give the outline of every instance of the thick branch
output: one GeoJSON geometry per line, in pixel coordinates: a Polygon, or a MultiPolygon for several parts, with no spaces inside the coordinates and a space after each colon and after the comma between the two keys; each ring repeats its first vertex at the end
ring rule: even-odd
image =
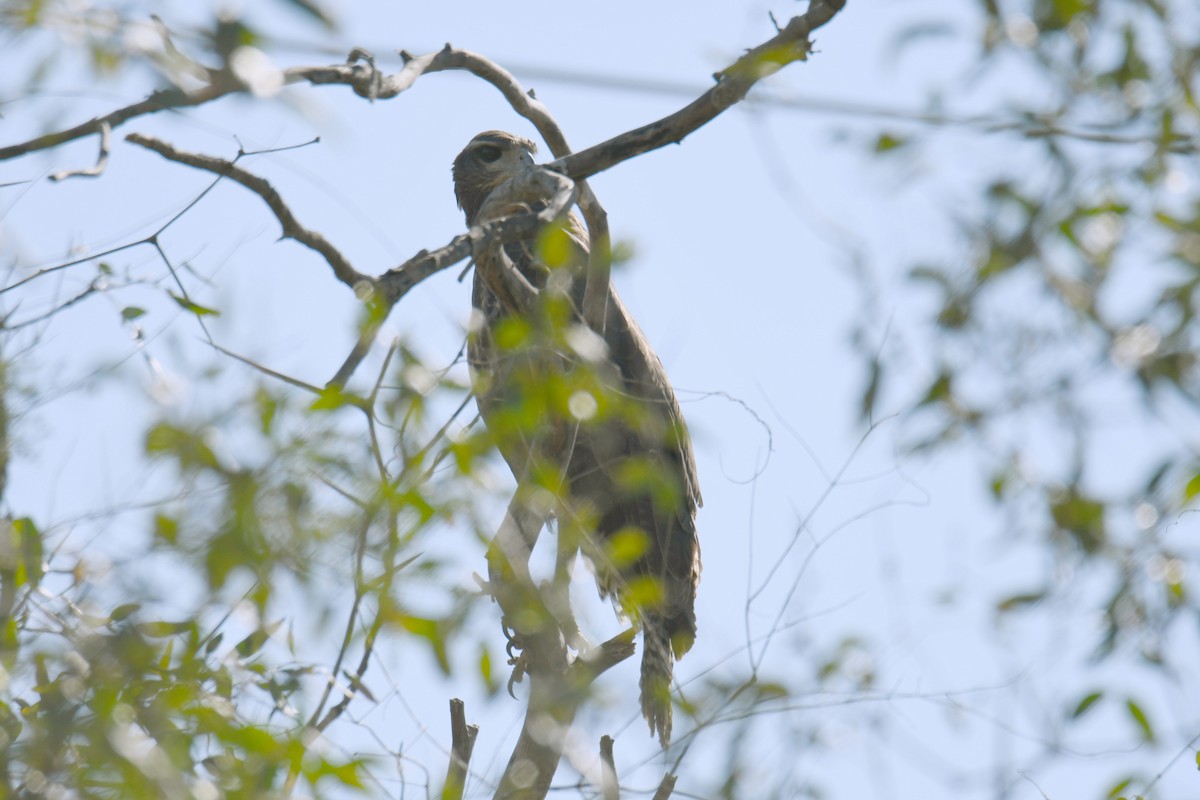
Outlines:
{"type": "Polygon", "coordinates": [[[531,691],[528,710],[519,738],[503,775],[495,798],[509,800],[538,800],[545,797],[561,757],[567,734],[580,705],[587,697],[590,684],[605,671],[631,656],[634,651],[634,630],[628,629],[572,663],[563,671],[540,674],[531,673],[531,691]]]}
{"type": "Polygon", "coordinates": [[[356,271],[345,257],[327,240],[320,234],[301,225],[275,189],[264,179],[245,170],[228,160],[182,151],[158,139],[138,133],[132,133],[126,136],[126,140],[151,150],[170,160],[226,177],[244,186],[261,197],[276,217],[282,227],[282,238],[291,239],[315,251],[326,259],[338,279],[358,293],[362,293],[364,288],[373,288],[374,280],[356,271]]]}

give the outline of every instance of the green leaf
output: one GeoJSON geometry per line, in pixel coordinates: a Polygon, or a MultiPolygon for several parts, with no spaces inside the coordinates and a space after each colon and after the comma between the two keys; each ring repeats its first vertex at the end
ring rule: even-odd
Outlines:
{"type": "Polygon", "coordinates": [[[450,674],[450,667],[445,645],[445,638],[442,634],[441,626],[436,620],[401,614],[397,620],[404,629],[417,636],[424,639],[429,643],[440,668],[446,676],[450,674]]]}
{"type": "Polygon", "coordinates": [[[179,461],[182,468],[206,467],[212,469],[218,469],[219,465],[215,454],[204,440],[197,434],[164,422],[154,426],[146,433],[145,448],[148,455],[174,455],[179,461]]]}
{"type": "Polygon", "coordinates": [[[41,532],[31,518],[23,517],[12,521],[12,531],[15,549],[21,556],[14,579],[15,586],[28,585],[36,589],[45,573],[44,554],[41,532]]]}
{"type": "Polygon", "coordinates": [[[172,545],[177,542],[178,534],[178,522],[172,518],[162,514],[158,514],[155,518],[155,524],[154,535],[158,538],[172,545]]]}
{"type": "Polygon", "coordinates": [[[1045,590],[1014,595],[1006,598],[997,603],[996,611],[1003,613],[1008,612],[1020,609],[1020,608],[1038,603],[1046,597],[1045,590]]]}
{"type": "Polygon", "coordinates": [[[1069,491],[1052,501],[1050,509],[1052,517],[1058,528],[1072,536],[1086,553],[1095,553],[1107,542],[1107,536],[1105,522],[1105,505],[1080,493],[1077,487],[1072,486],[1069,491]]]}
{"type": "Polygon", "coordinates": [[[0,751],[4,751],[8,749],[8,745],[15,741],[21,731],[23,726],[20,718],[6,703],[0,702],[0,736],[0,751]]]}
{"type": "Polygon", "coordinates": [[[537,250],[540,260],[552,269],[566,266],[570,264],[578,246],[568,233],[565,221],[550,224],[544,227],[537,238],[537,250]]]}
{"type": "Polygon", "coordinates": [[[141,603],[126,603],[115,608],[111,613],[109,618],[111,622],[120,622],[127,618],[141,608],[141,603]]]}
{"type": "Polygon", "coordinates": [[[264,646],[271,636],[282,624],[282,619],[258,629],[245,638],[235,646],[238,655],[244,658],[250,657],[264,646]]]}
{"type": "Polygon", "coordinates": [[[1155,741],[1155,735],[1151,724],[1142,708],[1130,697],[1126,702],[1127,709],[1131,717],[1138,726],[1141,735],[1144,742],[1151,743],[1155,741]]]}
{"type": "Polygon", "coordinates": [[[1083,697],[1078,703],[1070,715],[1070,719],[1078,719],[1090,710],[1103,696],[1103,692],[1095,691],[1083,697]]]}
{"type": "Polygon", "coordinates": [[[255,394],[255,401],[259,416],[260,430],[264,436],[270,435],[278,407],[278,402],[265,388],[259,387],[255,394]]]}
{"type": "Polygon", "coordinates": [[[620,569],[631,565],[638,561],[648,550],[650,543],[648,535],[639,528],[628,526],[619,530],[608,538],[605,545],[610,562],[615,568],[620,569]]]}
{"type": "Polygon", "coordinates": [[[479,667],[480,673],[489,694],[490,695],[495,694],[499,689],[499,683],[494,674],[490,652],[486,645],[481,645],[480,652],[479,667]]]}
{"type": "Polygon", "coordinates": [[[133,306],[126,306],[121,311],[121,316],[123,320],[130,321],[138,318],[146,314],[145,310],[139,307],[133,306]]]}
{"type": "Polygon", "coordinates": [[[169,296],[182,308],[198,316],[219,316],[220,312],[214,309],[202,306],[185,297],[168,292],[169,296]]]}
{"type": "Polygon", "coordinates": [[[1184,490],[1184,503],[1190,502],[1200,494],[1200,472],[1198,472],[1187,483],[1184,490]]]}
{"type": "Polygon", "coordinates": [[[908,143],[907,138],[888,133],[884,133],[879,135],[873,147],[873,151],[878,154],[888,152],[902,147],[908,143]]]}
{"type": "Polygon", "coordinates": [[[154,621],[139,624],[136,629],[145,636],[155,638],[162,638],[176,635],[187,632],[193,627],[193,622],[189,621],[170,622],[168,621],[154,621]]]}
{"type": "Polygon", "coordinates": [[[310,410],[334,410],[345,406],[354,404],[355,396],[345,391],[340,387],[333,385],[322,389],[316,400],[309,406],[310,410]]]}

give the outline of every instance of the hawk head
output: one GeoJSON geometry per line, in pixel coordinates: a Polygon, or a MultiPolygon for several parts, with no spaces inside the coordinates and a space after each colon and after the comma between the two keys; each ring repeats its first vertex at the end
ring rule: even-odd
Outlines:
{"type": "Polygon", "coordinates": [[[454,161],[452,171],[458,205],[464,212],[468,224],[474,224],[474,219],[487,196],[498,186],[524,169],[533,165],[533,155],[536,151],[536,144],[530,140],[502,131],[488,131],[475,136],[454,161]]]}

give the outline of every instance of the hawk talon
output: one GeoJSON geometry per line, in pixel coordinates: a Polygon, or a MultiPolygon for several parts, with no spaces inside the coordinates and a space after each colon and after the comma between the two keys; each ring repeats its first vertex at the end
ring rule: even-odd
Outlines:
{"type": "Polygon", "coordinates": [[[519,632],[513,627],[509,625],[506,617],[501,616],[501,626],[502,632],[506,639],[506,654],[508,655],[510,665],[518,656],[514,655],[514,650],[523,650],[524,648],[519,632]]]}
{"type": "Polygon", "coordinates": [[[525,655],[522,655],[510,658],[507,663],[514,668],[509,678],[507,685],[507,690],[509,694],[513,699],[517,699],[513,690],[514,684],[523,682],[523,678],[527,672],[527,661],[525,655]]]}

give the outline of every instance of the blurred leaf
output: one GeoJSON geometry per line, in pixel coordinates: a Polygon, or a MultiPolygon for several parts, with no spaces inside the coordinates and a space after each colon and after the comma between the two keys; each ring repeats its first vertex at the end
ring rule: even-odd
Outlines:
{"type": "Polygon", "coordinates": [[[1110,788],[1107,797],[1111,800],[1126,800],[1122,797],[1122,793],[1133,781],[1133,777],[1126,777],[1110,788]]]}
{"type": "Polygon", "coordinates": [[[308,406],[312,410],[335,410],[350,405],[357,405],[356,396],[335,385],[331,385],[322,389],[316,400],[308,406]]]}
{"type": "Polygon", "coordinates": [[[1103,696],[1103,692],[1099,691],[1095,691],[1083,697],[1078,703],[1070,715],[1070,719],[1078,719],[1088,712],[1103,696]]]}
{"type": "Polygon", "coordinates": [[[336,27],[335,21],[325,10],[320,3],[314,2],[311,0],[284,0],[285,4],[294,8],[302,12],[307,16],[319,22],[326,28],[331,30],[336,27]]]}
{"type": "Polygon", "coordinates": [[[1096,553],[1105,545],[1107,538],[1105,523],[1105,505],[1079,493],[1078,487],[1073,486],[1050,504],[1051,516],[1059,530],[1067,533],[1088,553],[1096,553]]]}
{"type": "Polygon", "coordinates": [[[437,621],[432,619],[400,614],[396,620],[404,629],[428,642],[431,648],[439,667],[445,675],[450,675],[450,668],[446,648],[446,643],[441,626],[437,621]]]}
{"type": "Polygon", "coordinates": [[[910,141],[906,138],[888,133],[882,133],[877,138],[873,146],[873,152],[877,154],[885,153],[902,147],[910,141]]]}
{"type": "Polygon", "coordinates": [[[283,623],[282,619],[259,628],[235,645],[235,650],[241,658],[248,658],[258,652],[283,623]]]}
{"type": "Polygon", "coordinates": [[[1034,605],[1045,599],[1047,595],[1045,590],[1034,592],[1014,595],[1006,598],[997,603],[996,610],[1001,613],[1010,612],[1026,606],[1034,605]]]}
{"type": "Polygon", "coordinates": [[[137,624],[137,629],[142,635],[153,638],[164,638],[184,633],[192,629],[195,623],[189,620],[175,622],[161,621],[154,621],[137,624]]]}
{"type": "Polygon", "coordinates": [[[219,316],[220,312],[214,309],[202,306],[185,297],[168,292],[169,296],[182,308],[200,317],[210,315],[219,316]]]}
{"type": "Polygon", "coordinates": [[[7,703],[0,701],[0,752],[5,752],[12,743],[16,741],[23,727],[20,717],[14,713],[7,703]]]}
{"type": "Polygon", "coordinates": [[[127,618],[141,608],[141,603],[127,603],[116,607],[110,614],[109,619],[113,622],[120,622],[127,618]]]}
{"type": "Polygon", "coordinates": [[[259,416],[260,432],[265,436],[270,435],[278,409],[278,402],[267,390],[260,386],[255,393],[255,400],[259,416]]]}
{"type": "Polygon", "coordinates": [[[540,260],[552,269],[565,267],[572,263],[573,257],[578,245],[574,244],[572,239],[567,230],[567,222],[563,220],[545,226],[539,234],[537,241],[537,250],[540,260]]]}
{"type": "Polygon", "coordinates": [[[189,469],[203,467],[216,470],[220,468],[215,454],[199,434],[163,422],[154,426],[146,433],[145,448],[148,455],[173,455],[179,460],[181,469],[189,469]]]}
{"type": "Polygon", "coordinates": [[[1140,706],[1131,698],[1126,703],[1128,712],[1137,725],[1143,741],[1150,743],[1155,742],[1155,734],[1146,714],[1140,706]]]}
{"type": "Polygon", "coordinates": [[[142,316],[146,313],[144,309],[134,306],[127,306],[122,309],[121,314],[122,319],[126,321],[130,321],[138,318],[142,316]]]}
{"type": "Polygon", "coordinates": [[[1186,484],[1183,497],[1184,503],[1190,502],[1200,494],[1200,472],[1197,472],[1186,484]]]}
{"type": "Polygon", "coordinates": [[[27,586],[37,588],[45,572],[42,534],[31,518],[23,517],[13,521],[12,528],[15,550],[21,555],[14,578],[15,586],[27,586]]]}
{"type": "Polygon", "coordinates": [[[156,537],[167,543],[172,545],[176,544],[178,536],[178,521],[161,513],[155,516],[155,528],[154,533],[156,537]]]}
{"type": "Polygon", "coordinates": [[[654,608],[660,605],[664,599],[664,594],[662,582],[654,576],[642,575],[629,580],[622,598],[625,604],[633,609],[641,609],[654,608]]]}
{"type": "Polygon", "coordinates": [[[607,554],[613,566],[618,569],[632,565],[646,553],[650,544],[649,536],[639,528],[625,527],[610,536],[605,543],[607,554]]]}
{"type": "Polygon", "coordinates": [[[488,694],[493,695],[497,693],[500,688],[500,684],[494,673],[490,651],[485,644],[481,644],[480,651],[479,670],[488,694]]]}

